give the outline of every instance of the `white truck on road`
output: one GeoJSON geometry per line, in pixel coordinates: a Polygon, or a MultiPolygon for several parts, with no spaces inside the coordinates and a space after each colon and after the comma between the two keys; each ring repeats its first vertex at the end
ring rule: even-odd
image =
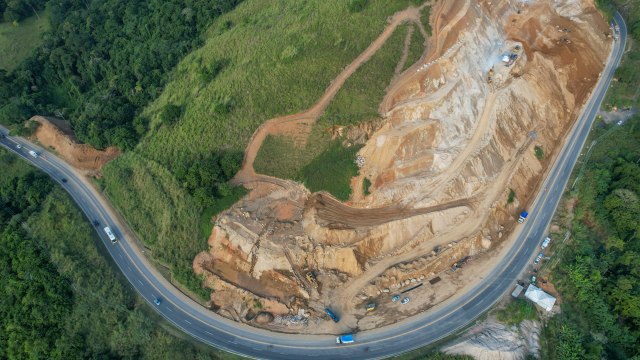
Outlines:
{"type": "Polygon", "coordinates": [[[107,235],[112,243],[114,244],[118,241],[117,240],[115,236],[109,227],[105,227],[104,230],[104,231],[107,235]]]}
{"type": "Polygon", "coordinates": [[[38,156],[38,155],[34,150],[30,150],[29,153],[32,157],[37,158],[38,156]]]}

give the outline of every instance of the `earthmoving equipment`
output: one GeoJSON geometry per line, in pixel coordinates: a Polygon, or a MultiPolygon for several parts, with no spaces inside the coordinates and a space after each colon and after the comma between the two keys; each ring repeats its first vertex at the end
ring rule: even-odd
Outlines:
{"type": "Polygon", "coordinates": [[[325,311],[333,321],[337,323],[340,319],[328,308],[325,308],[325,311]]]}
{"type": "Polygon", "coordinates": [[[317,287],[317,280],[313,272],[310,271],[306,273],[306,279],[315,287],[317,287]]]}

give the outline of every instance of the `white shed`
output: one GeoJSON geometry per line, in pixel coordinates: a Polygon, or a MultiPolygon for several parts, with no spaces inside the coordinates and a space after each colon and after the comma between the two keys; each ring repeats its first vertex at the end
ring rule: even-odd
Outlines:
{"type": "Polygon", "coordinates": [[[532,301],[541,307],[550,312],[556,300],[556,298],[545,292],[539,288],[533,285],[529,285],[525,293],[525,297],[532,301]]]}

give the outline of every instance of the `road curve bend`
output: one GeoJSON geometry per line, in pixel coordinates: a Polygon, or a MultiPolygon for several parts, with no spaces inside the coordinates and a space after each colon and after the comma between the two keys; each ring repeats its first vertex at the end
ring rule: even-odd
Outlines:
{"type": "MultiPolygon", "coordinates": [[[[355,344],[337,346],[334,336],[283,334],[255,328],[223,318],[208,310],[187,297],[170,284],[151,264],[137,246],[130,232],[104,197],[95,190],[84,177],[78,174],[67,164],[49,152],[21,138],[8,136],[0,136],[0,145],[17,154],[25,160],[48,174],[68,192],[91,222],[97,221],[101,224],[95,229],[117,265],[138,293],[162,316],[184,332],[205,343],[236,354],[254,358],[283,359],[364,359],[383,358],[412,350],[437,341],[464,327],[490,308],[513,286],[535,252],[550,222],[593,123],[595,116],[622,56],[627,35],[626,26],[620,14],[616,13],[613,21],[620,26],[620,35],[613,45],[612,53],[590,98],[576,122],[542,187],[545,191],[540,192],[530,210],[530,219],[521,225],[520,234],[506,254],[489,275],[464,294],[427,312],[421,313],[398,323],[373,330],[357,333],[355,344]],[[113,245],[101,229],[109,225],[120,240],[113,245]],[[153,300],[157,297],[162,299],[161,305],[154,305],[153,300]],[[40,155],[36,157],[29,155],[28,150],[34,150],[40,155]]],[[[6,135],[7,129],[0,127],[0,132],[6,135]]]]}

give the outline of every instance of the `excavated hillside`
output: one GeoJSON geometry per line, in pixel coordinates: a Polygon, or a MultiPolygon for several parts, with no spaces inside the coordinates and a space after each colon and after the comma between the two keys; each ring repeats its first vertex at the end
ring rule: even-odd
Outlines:
{"type": "Polygon", "coordinates": [[[40,123],[32,137],[40,143],[40,144],[53,150],[68,163],[78,170],[84,173],[94,175],[108,162],[114,159],[120,155],[121,151],[114,147],[109,147],[104,150],[97,150],[89,145],[80,143],[74,134],[68,122],[57,118],[38,116],[34,116],[30,120],[40,123]]]}
{"type": "MultiPolygon", "coordinates": [[[[507,1],[458,0],[433,3],[430,21],[433,31],[421,60],[394,78],[379,109],[384,122],[368,135],[366,144],[360,151],[360,175],[351,182],[354,192],[348,206],[325,193],[312,194],[299,183],[255,174],[251,160],[266,134],[278,132],[266,124],[258,130],[249,146],[243,168],[236,180],[252,190],[246,197],[216,218],[216,224],[209,240],[210,250],[195,257],[194,270],[205,277],[204,284],[211,289],[211,305],[221,316],[280,331],[314,333],[337,333],[356,329],[365,330],[389,324],[435,306],[473,284],[479,274],[491,268],[499,249],[508,246],[517,213],[534,199],[540,183],[594,87],[610,51],[610,30],[590,0],[507,1]],[[327,306],[342,318],[336,325],[323,312],[327,306]],[[412,300],[404,306],[390,299],[400,293],[412,300]],[[369,196],[360,190],[365,177],[372,183],[369,196]],[[536,157],[534,147],[542,149],[544,158],[536,157]],[[507,202],[511,189],[516,195],[513,202],[507,202]],[[366,311],[367,304],[375,304],[375,311],[366,311]]],[[[283,118],[290,123],[298,121],[302,132],[315,121],[336,92],[335,83],[311,110],[283,118]]],[[[417,21],[410,9],[391,19],[386,34],[403,21],[417,21]]],[[[366,58],[361,56],[344,70],[353,72],[366,58]]]]}

